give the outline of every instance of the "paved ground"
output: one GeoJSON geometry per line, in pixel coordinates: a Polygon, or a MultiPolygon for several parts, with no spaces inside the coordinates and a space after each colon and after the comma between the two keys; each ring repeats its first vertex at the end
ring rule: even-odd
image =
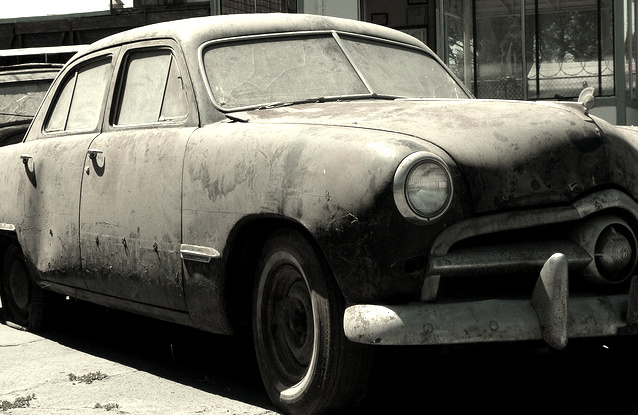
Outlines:
{"type": "MultiPolygon", "coordinates": [[[[0,412],[14,415],[129,414],[139,415],[156,414],[168,415],[207,414],[276,415],[262,388],[250,350],[239,342],[130,315],[85,305],[65,307],[57,324],[39,336],[0,325],[0,404],[6,400],[5,406],[19,406],[19,399],[29,400],[29,406],[0,412]]],[[[529,348],[478,347],[445,351],[417,348],[379,348],[378,360],[368,399],[356,414],[470,414],[483,412],[493,414],[638,415],[638,372],[637,341],[626,347],[612,342],[582,345],[572,342],[576,349],[566,353],[551,353],[545,349],[529,348]]]]}
{"type": "Polygon", "coordinates": [[[173,326],[137,317],[85,306],[77,309],[85,316],[67,316],[65,321],[38,335],[17,330],[0,324],[0,403],[4,402],[5,408],[20,406],[21,401],[28,400],[29,407],[9,409],[3,413],[21,415],[133,414],[137,415],[225,414],[267,415],[275,413],[260,383],[258,375],[249,362],[233,351],[237,346],[224,338],[205,335],[192,331],[183,331],[173,326]],[[209,359],[203,347],[208,347],[216,359],[209,359]]]}

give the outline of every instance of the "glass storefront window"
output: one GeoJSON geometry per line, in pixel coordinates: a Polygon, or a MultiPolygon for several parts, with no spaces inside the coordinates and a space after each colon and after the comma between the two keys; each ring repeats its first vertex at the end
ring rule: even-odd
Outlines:
{"type": "MultiPolygon", "coordinates": [[[[610,96],[614,94],[613,31],[613,0],[586,0],[559,2],[550,2],[539,0],[515,0],[506,2],[495,0],[455,0],[440,2],[444,15],[443,23],[446,42],[445,60],[478,98],[518,99],[575,99],[584,87],[595,87],[595,96],[610,96]]],[[[636,0],[624,0],[633,4],[636,0]]]]}
{"type": "Polygon", "coordinates": [[[612,0],[582,0],[575,4],[555,9],[542,9],[538,7],[537,19],[534,64],[528,74],[529,96],[536,99],[557,98],[557,99],[578,97],[583,88],[594,87],[596,96],[614,95],[613,46],[613,23],[612,0]]]}
{"type": "Polygon", "coordinates": [[[445,33],[444,36],[445,47],[443,58],[457,77],[463,81],[466,86],[472,90],[475,90],[474,79],[474,61],[473,42],[474,22],[472,16],[472,0],[453,0],[446,3],[447,7],[445,11],[444,28],[445,33]]]}
{"type": "Polygon", "coordinates": [[[636,7],[636,0],[624,0],[624,7],[626,11],[625,18],[625,25],[624,29],[625,37],[625,49],[624,53],[625,59],[625,73],[627,96],[630,100],[638,100],[638,95],[637,87],[638,81],[636,67],[636,58],[638,54],[638,44],[636,34],[637,15],[638,11],[636,7]]]}
{"type": "MultiPolygon", "coordinates": [[[[436,4],[436,0],[358,0],[359,15],[361,20],[390,27],[404,32],[413,36],[434,49],[435,38],[436,4]]],[[[331,0],[334,2],[338,1],[346,5],[352,0],[331,0]]],[[[461,0],[445,0],[446,3],[450,2],[454,3],[461,0]]],[[[304,0],[309,3],[312,0],[304,0]]]]}
{"type": "Polygon", "coordinates": [[[522,28],[520,3],[508,2],[509,7],[494,7],[495,3],[490,0],[475,0],[476,20],[477,81],[476,90],[476,95],[481,98],[514,99],[524,99],[524,82],[522,34],[522,28]]]}

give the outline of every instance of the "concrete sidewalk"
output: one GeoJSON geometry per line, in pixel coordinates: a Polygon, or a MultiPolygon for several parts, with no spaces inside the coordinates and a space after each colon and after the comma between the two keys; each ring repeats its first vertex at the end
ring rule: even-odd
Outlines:
{"type": "Polygon", "coordinates": [[[110,354],[109,349],[97,347],[93,344],[82,344],[82,337],[73,336],[67,341],[57,333],[45,334],[41,336],[22,331],[0,324],[0,405],[0,413],[20,415],[60,415],[97,414],[101,413],[146,415],[165,414],[177,415],[182,414],[276,414],[269,409],[265,392],[257,391],[257,397],[251,398],[252,388],[257,386],[250,382],[246,386],[234,384],[232,380],[209,379],[202,371],[181,368],[168,359],[157,359],[152,355],[157,351],[150,350],[148,359],[144,359],[144,353],[128,355],[120,350],[110,354]],[[241,400],[233,399],[235,395],[249,398],[241,400]],[[137,356],[141,356],[141,362],[136,362],[137,356]],[[248,402],[259,402],[256,406],[248,402]]]}

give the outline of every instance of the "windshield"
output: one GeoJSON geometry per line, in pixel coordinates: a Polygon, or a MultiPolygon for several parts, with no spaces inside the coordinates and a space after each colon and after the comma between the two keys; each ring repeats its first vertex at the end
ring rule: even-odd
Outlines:
{"type": "Polygon", "coordinates": [[[37,80],[28,82],[0,83],[0,124],[21,121],[28,121],[34,116],[48,89],[52,81],[50,80],[37,80]]]}
{"type": "Polygon", "coordinates": [[[331,33],[321,36],[305,36],[261,38],[257,40],[214,44],[204,49],[203,63],[210,91],[216,103],[221,109],[228,110],[327,99],[358,99],[370,97],[393,98],[468,98],[463,90],[440,64],[425,52],[394,44],[343,35],[339,42],[331,33]]]}

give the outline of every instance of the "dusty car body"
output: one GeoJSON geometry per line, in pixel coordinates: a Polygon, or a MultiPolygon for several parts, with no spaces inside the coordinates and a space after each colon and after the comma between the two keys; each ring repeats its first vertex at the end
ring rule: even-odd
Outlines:
{"type": "Polygon", "coordinates": [[[61,68],[62,64],[24,64],[0,67],[0,146],[21,142],[27,129],[51,83],[61,68]]]}
{"type": "Polygon", "coordinates": [[[559,350],[572,338],[630,334],[635,332],[637,289],[632,280],[636,265],[638,133],[591,116],[583,103],[541,103],[475,100],[426,46],[406,34],[362,22],[303,15],[250,15],[203,18],[149,26],[106,38],[75,56],[59,74],[22,143],[0,149],[0,246],[3,260],[1,292],[5,319],[35,330],[45,319],[46,294],[50,291],[227,335],[251,329],[264,384],[273,402],[285,413],[319,413],[357,403],[364,393],[374,345],[421,345],[540,340],[559,350]]]}

